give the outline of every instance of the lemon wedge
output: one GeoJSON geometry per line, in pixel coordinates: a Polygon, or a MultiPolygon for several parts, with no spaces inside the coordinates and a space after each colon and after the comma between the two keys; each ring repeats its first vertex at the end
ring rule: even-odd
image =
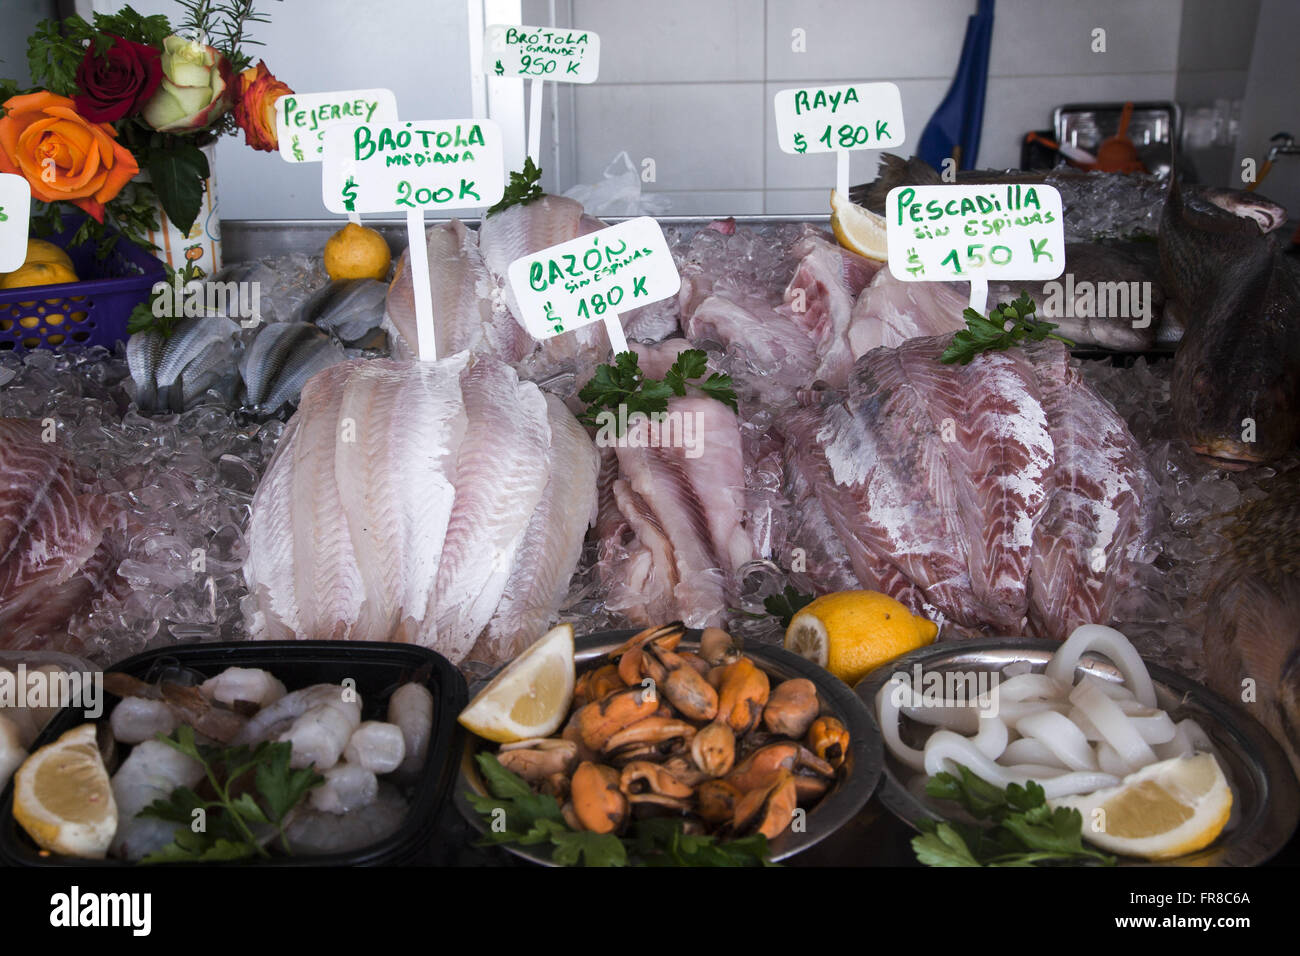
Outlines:
{"type": "Polygon", "coordinates": [[[472,700],[458,718],[461,724],[479,736],[501,743],[549,736],[559,729],[567,714],[575,687],[574,636],[572,626],[565,624],[552,629],[509,664],[472,700]]]}
{"type": "Polygon", "coordinates": [[[1215,757],[1205,752],[1154,763],[1126,777],[1119,786],[1090,794],[1059,798],[1048,802],[1054,807],[1073,807],[1083,815],[1083,838],[1108,852],[1151,860],[1166,860],[1200,850],[1215,840],[1227,823],[1233,803],[1232,791],[1215,757]]]}
{"type": "Polygon", "coordinates": [[[13,812],[16,820],[39,846],[54,853],[92,859],[103,859],[116,831],[118,814],[108,774],[99,751],[94,724],[87,723],[65,733],[55,742],[39,749],[28,758],[15,774],[13,812]]]}
{"type": "Polygon", "coordinates": [[[903,654],[933,642],[939,628],[931,621],[915,616],[901,603],[879,592],[860,590],[836,592],[819,597],[794,615],[785,635],[785,648],[812,661],[852,686],[871,670],[903,654]]]}
{"type": "Polygon", "coordinates": [[[831,190],[831,224],[833,233],[840,245],[864,257],[884,262],[888,258],[885,219],[839,195],[838,190],[831,190]]]}

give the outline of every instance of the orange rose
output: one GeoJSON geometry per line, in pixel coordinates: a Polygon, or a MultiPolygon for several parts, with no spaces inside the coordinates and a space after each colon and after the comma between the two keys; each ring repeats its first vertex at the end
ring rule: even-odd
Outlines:
{"type": "Polygon", "coordinates": [[[293,92],[286,84],[278,80],[267,69],[263,60],[256,67],[241,71],[239,78],[239,98],[234,110],[234,115],[238,126],[244,131],[246,144],[252,148],[267,151],[274,151],[279,148],[276,121],[276,110],[278,99],[293,92]]]}
{"type": "Polygon", "coordinates": [[[47,203],[67,201],[81,208],[98,221],[103,222],[104,208],[139,171],[138,165],[130,152],[116,142],[116,132],[109,123],[89,123],[76,110],[72,99],[42,91],[13,97],[4,103],[5,114],[0,120],[0,171],[24,176],[30,184],[33,197],[47,203]]]}

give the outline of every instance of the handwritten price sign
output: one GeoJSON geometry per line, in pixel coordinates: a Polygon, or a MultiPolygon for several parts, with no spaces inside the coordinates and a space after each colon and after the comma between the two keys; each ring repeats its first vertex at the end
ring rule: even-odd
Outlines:
{"type": "Polygon", "coordinates": [[[798,154],[891,148],[902,144],[905,136],[901,98],[897,85],[882,82],[819,87],[793,88],[779,91],[774,97],[775,113],[779,147],[786,153],[798,154]]]}
{"type": "Polygon", "coordinates": [[[559,82],[590,84],[597,79],[601,43],[597,34],[584,30],[497,24],[489,26],[485,32],[483,72],[490,76],[534,78],[559,82]]]}
{"type": "Polygon", "coordinates": [[[1052,186],[993,184],[984,186],[944,185],[898,187],[890,191],[886,200],[887,242],[890,272],[897,278],[906,281],[952,281],[1002,279],[1048,280],[1060,276],[1064,268],[1065,250],[1060,193],[1052,186]]]}
{"type": "Polygon", "coordinates": [[[31,195],[29,184],[23,176],[9,174],[0,174],[0,272],[12,271],[22,266],[26,259],[31,195]]]}
{"type": "Polygon", "coordinates": [[[416,121],[376,125],[336,126],[326,130],[321,194],[326,208],[335,213],[406,212],[488,206],[496,203],[504,194],[504,168],[502,136],[498,125],[489,119],[416,121]]]}
{"type": "Polygon", "coordinates": [[[619,312],[676,295],[680,288],[680,278],[659,224],[651,217],[638,217],[518,259],[508,267],[508,282],[519,304],[525,327],[534,338],[544,340],[614,316],[619,312]]]}
{"type": "Polygon", "coordinates": [[[280,156],[287,162],[300,163],[323,161],[325,130],[338,125],[397,123],[399,118],[395,95],[388,89],[365,89],[303,94],[287,94],[276,101],[276,122],[280,156]]]}

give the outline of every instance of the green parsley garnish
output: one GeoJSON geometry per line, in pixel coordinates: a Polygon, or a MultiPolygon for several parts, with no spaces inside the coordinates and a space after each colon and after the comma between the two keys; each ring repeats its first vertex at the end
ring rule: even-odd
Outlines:
{"type": "Polygon", "coordinates": [[[951,343],[939,359],[946,364],[969,364],[978,354],[993,350],[1005,350],[1023,341],[1041,341],[1050,337],[1072,347],[1075,343],[1051,332],[1058,326],[1049,322],[1032,318],[1036,310],[1035,302],[1024,292],[1013,301],[996,306],[987,318],[969,307],[962,313],[967,323],[967,329],[956,332],[951,343]]]}
{"type": "Polygon", "coordinates": [[[180,824],[172,843],[142,859],[141,863],[219,861],[271,856],[255,834],[253,828],[273,826],[285,852],[291,852],[284,829],[284,820],[309,790],[325,781],[313,768],[294,770],[289,765],[293,746],[286,742],[264,742],[254,747],[221,748],[197,744],[192,726],[180,725],[172,738],[159,734],[157,739],[199,762],[217,799],[207,800],[188,787],[180,787],[141,810],[138,816],[180,824]]]}
{"type": "Polygon", "coordinates": [[[511,172],[508,184],[500,201],[488,209],[486,216],[491,216],[513,205],[524,205],[541,198],[544,194],[540,184],[542,170],[534,164],[531,157],[527,157],[522,172],[511,172]]]}
{"type": "Polygon", "coordinates": [[[482,752],[474,756],[491,796],[468,792],[465,796],[488,824],[482,845],[516,844],[524,847],[550,843],[552,861],[564,866],[737,866],[770,865],[768,843],[762,834],[726,842],[713,836],[685,835],[681,821],[665,817],[635,821],[628,836],[571,830],[565,822],[558,803],[552,795],[535,794],[522,778],[503,767],[494,755],[482,752]]]}
{"type": "Polygon", "coordinates": [[[1114,865],[1114,857],[1085,847],[1082,842],[1082,816],[1076,808],[1049,808],[1042,786],[1030,780],[1024,787],[1011,783],[1005,791],[981,779],[964,766],[958,765],[960,776],[941,772],[927,781],[926,792],[932,797],[957,802],[977,819],[990,821],[993,825],[986,827],[955,822],[924,820],[918,824],[922,832],[911,841],[918,860],[928,866],[1028,866],[1051,863],[1114,865]]]}
{"type": "Polygon", "coordinates": [[[662,381],[646,377],[640,368],[637,355],[630,351],[618,353],[613,364],[598,365],[594,377],[579,391],[579,398],[589,406],[579,420],[593,427],[599,427],[599,414],[606,409],[617,416],[620,405],[626,406],[628,415],[637,412],[648,414],[666,411],[669,397],[685,396],[688,383],[706,395],[724,403],[734,411],[738,409],[737,399],[730,376],[715,372],[700,381],[707,371],[707,354],[701,349],[687,349],[680,353],[662,381]]]}
{"type": "Polygon", "coordinates": [[[783,628],[788,628],[795,614],[814,600],[814,595],[798,592],[792,585],[787,585],[781,594],[772,595],[764,599],[764,607],[769,614],[779,619],[783,628]]]}

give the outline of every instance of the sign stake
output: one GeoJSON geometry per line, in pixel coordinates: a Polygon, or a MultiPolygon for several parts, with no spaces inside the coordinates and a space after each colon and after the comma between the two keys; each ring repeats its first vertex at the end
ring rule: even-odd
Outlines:
{"type": "Polygon", "coordinates": [[[630,349],[628,344],[619,315],[611,310],[606,313],[604,324],[611,344],[612,352],[615,356],[630,349]]]}
{"type": "Polygon", "coordinates": [[[530,80],[529,105],[529,119],[527,139],[527,156],[532,159],[534,165],[540,165],[540,148],[544,81],[540,78],[535,77],[530,80]]]}
{"type": "Polygon", "coordinates": [[[408,248],[410,252],[409,265],[412,271],[413,291],[417,322],[418,354],[421,361],[436,361],[437,357],[427,245],[424,229],[424,211],[420,209],[407,210],[408,248]]]}
{"type": "Polygon", "coordinates": [[[981,315],[985,314],[987,304],[989,283],[986,277],[973,277],[970,281],[970,296],[969,307],[981,315]]]}

